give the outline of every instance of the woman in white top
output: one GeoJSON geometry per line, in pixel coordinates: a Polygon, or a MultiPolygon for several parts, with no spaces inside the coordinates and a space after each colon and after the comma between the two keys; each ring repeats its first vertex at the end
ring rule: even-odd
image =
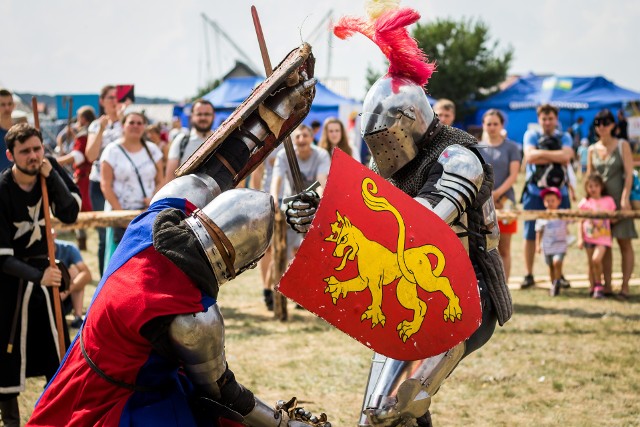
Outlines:
{"type": "Polygon", "coordinates": [[[112,210],[122,210],[143,209],[148,207],[151,199],[160,186],[162,179],[162,151],[154,144],[148,143],[143,139],[146,123],[145,117],[139,113],[128,113],[123,120],[123,138],[106,147],[100,158],[101,168],[101,189],[109,205],[112,210]]]}
{"type": "MultiPolygon", "coordinates": [[[[87,143],[85,153],[86,160],[92,163],[91,170],[89,176],[89,191],[92,208],[93,211],[100,211],[104,210],[105,200],[100,184],[100,164],[99,159],[102,152],[105,147],[122,137],[122,124],[120,120],[123,111],[122,106],[117,100],[116,87],[112,85],[106,85],[101,89],[99,101],[103,114],[89,125],[87,143]]],[[[105,268],[103,263],[105,250],[105,228],[99,227],[97,229],[99,241],[98,246],[98,253],[100,276],[105,268]]]]}
{"type": "Polygon", "coordinates": [[[338,148],[347,154],[355,158],[354,151],[350,145],[345,130],[343,123],[338,119],[334,117],[330,117],[325,120],[321,137],[318,143],[319,147],[324,149],[332,156],[334,149],[338,148]]]}

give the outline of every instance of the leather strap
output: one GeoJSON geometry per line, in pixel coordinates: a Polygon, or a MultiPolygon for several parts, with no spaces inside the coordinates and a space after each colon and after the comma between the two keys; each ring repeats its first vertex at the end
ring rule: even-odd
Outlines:
{"type": "Polygon", "coordinates": [[[212,239],[226,266],[230,279],[234,279],[236,275],[234,266],[236,254],[233,245],[222,230],[205,214],[199,209],[194,211],[193,215],[198,218],[205,228],[212,239]]]}
{"type": "Polygon", "coordinates": [[[426,140],[425,142],[427,143],[432,140],[442,131],[443,127],[443,126],[438,117],[434,112],[434,117],[426,132],[426,140]]]}
{"type": "Polygon", "coordinates": [[[172,384],[168,384],[161,386],[157,386],[153,387],[136,385],[137,384],[131,384],[121,381],[109,376],[96,365],[88,355],[84,346],[83,333],[83,329],[82,327],[79,334],[81,351],[85,360],[91,369],[98,375],[106,381],[118,387],[124,388],[128,390],[140,392],[160,392],[169,390],[175,386],[172,384]]]}
{"type": "Polygon", "coordinates": [[[230,164],[223,156],[216,152],[215,157],[225,166],[227,170],[231,173],[232,177],[234,177],[238,174],[230,164]]]}

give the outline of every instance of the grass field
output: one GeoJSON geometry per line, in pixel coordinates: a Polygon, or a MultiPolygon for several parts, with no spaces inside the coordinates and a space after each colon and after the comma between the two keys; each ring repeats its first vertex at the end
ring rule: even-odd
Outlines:
{"type": "MultiPolygon", "coordinates": [[[[594,300],[588,297],[586,288],[571,288],[555,298],[548,297],[547,289],[513,290],[515,316],[502,328],[498,328],[490,342],[461,363],[434,398],[431,407],[436,426],[470,425],[479,426],[640,426],[640,359],[640,302],[638,286],[631,288],[633,297],[625,303],[614,299],[594,300]]],[[[227,359],[238,380],[268,403],[296,395],[309,410],[327,413],[334,426],[356,426],[368,373],[371,351],[307,312],[289,306],[290,320],[284,323],[274,320],[263,304],[260,279],[255,269],[223,286],[219,299],[226,324],[227,359]]],[[[27,392],[21,395],[22,416],[26,420],[44,384],[43,379],[29,379],[27,392]]],[[[565,262],[565,274],[586,274],[586,260],[583,252],[572,247],[565,262]]],[[[514,236],[512,276],[522,276],[524,272],[520,236],[514,236]]],[[[547,268],[538,255],[535,270],[538,280],[547,276],[547,268]]],[[[84,253],[91,270],[96,272],[95,251],[84,253]]],[[[615,271],[619,271],[619,259],[616,249],[614,261],[615,271]]],[[[636,260],[640,252],[640,244],[635,240],[636,260]]],[[[94,288],[90,287],[87,300],[94,288]]]]}

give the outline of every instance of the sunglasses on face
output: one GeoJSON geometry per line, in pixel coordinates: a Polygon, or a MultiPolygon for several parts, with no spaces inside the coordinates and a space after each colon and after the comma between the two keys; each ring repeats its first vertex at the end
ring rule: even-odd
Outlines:
{"type": "Polygon", "coordinates": [[[613,121],[612,120],[608,118],[603,118],[605,119],[595,119],[594,122],[594,126],[596,127],[603,126],[607,126],[613,123],[613,121]]]}

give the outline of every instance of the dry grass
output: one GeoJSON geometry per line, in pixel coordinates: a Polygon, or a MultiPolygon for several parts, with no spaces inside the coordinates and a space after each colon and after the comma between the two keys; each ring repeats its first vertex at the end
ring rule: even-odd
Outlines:
{"type": "MultiPolygon", "coordinates": [[[[554,425],[581,426],[640,426],[640,366],[637,355],[640,348],[640,300],[637,288],[632,288],[633,297],[628,302],[589,299],[586,289],[570,289],[557,298],[550,298],[544,289],[514,290],[515,313],[512,320],[497,330],[487,345],[463,361],[434,398],[432,406],[434,424],[441,426],[465,425],[486,426],[554,425]]],[[[228,362],[240,381],[268,403],[296,395],[311,411],[325,411],[335,426],[356,426],[372,352],[307,312],[290,308],[290,320],[285,323],[274,321],[262,302],[260,280],[256,271],[252,271],[223,286],[219,300],[226,321],[228,362]]],[[[26,419],[42,388],[43,379],[30,379],[28,391],[21,395],[22,415],[26,419]]],[[[573,247],[568,256],[564,271],[569,274],[586,273],[585,255],[573,247]]],[[[523,275],[521,239],[514,236],[512,276],[523,275]]],[[[540,279],[548,272],[541,259],[537,259],[535,272],[540,279]]],[[[92,270],[96,272],[95,251],[84,254],[92,270]]],[[[640,253],[640,244],[635,241],[636,254],[640,253]]],[[[619,272],[619,261],[616,257],[615,266],[619,272]]]]}

